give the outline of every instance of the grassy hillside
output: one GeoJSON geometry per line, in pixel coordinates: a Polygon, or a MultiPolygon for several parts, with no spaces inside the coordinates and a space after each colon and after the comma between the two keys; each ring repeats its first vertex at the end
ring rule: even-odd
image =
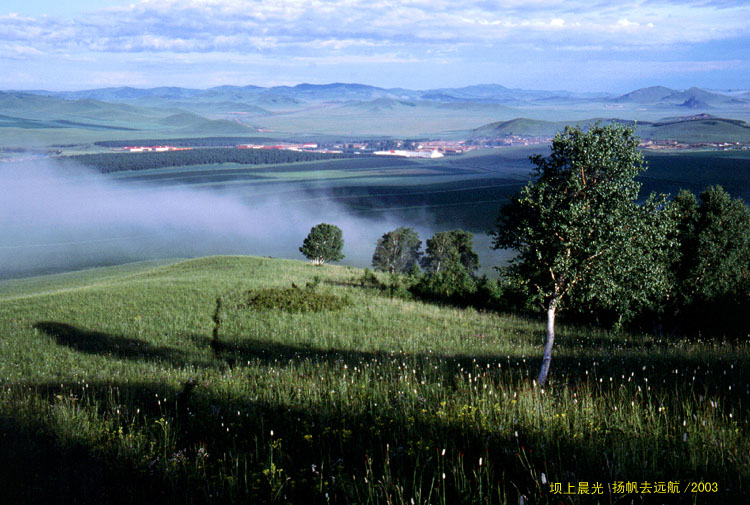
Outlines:
{"type": "Polygon", "coordinates": [[[699,115],[694,117],[667,119],[651,124],[644,125],[638,129],[639,133],[644,138],[656,140],[674,140],[691,143],[710,142],[740,142],[745,143],[750,142],[750,125],[742,121],[722,118],[705,115],[699,115]]]}
{"type": "Polygon", "coordinates": [[[674,341],[561,326],[552,369],[553,385],[544,391],[533,385],[544,329],[539,322],[388,297],[361,284],[362,271],[340,266],[315,267],[301,262],[244,257],[211,257],[169,265],[144,264],[20,281],[0,281],[0,477],[4,499],[16,503],[519,503],[520,494],[530,503],[560,503],[561,496],[550,493],[550,483],[561,483],[563,490],[601,483],[602,495],[565,498],[566,503],[641,503],[641,495],[618,491],[617,483],[677,483],[681,494],[659,494],[658,503],[746,502],[750,475],[747,399],[750,394],[747,344],[742,338],[726,341],[674,341]],[[314,312],[291,312],[263,307],[260,301],[288,293],[301,300],[337,298],[344,308],[314,312]],[[709,482],[709,492],[690,493],[691,481],[709,482]]]}
{"type": "Polygon", "coordinates": [[[750,142],[750,126],[741,120],[721,118],[705,114],[661,119],[655,122],[641,121],[636,122],[617,119],[593,119],[558,121],[548,121],[520,118],[488,124],[473,130],[470,135],[475,138],[490,138],[514,135],[521,136],[553,136],[567,125],[578,125],[584,129],[597,122],[605,125],[615,121],[636,127],[638,135],[645,140],[671,140],[690,143],[713,142],[750,142]]]}

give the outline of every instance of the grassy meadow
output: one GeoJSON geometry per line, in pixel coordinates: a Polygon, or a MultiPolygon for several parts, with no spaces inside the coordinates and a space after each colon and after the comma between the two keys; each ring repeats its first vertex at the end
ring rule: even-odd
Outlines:
{"type": "Polygon", "coordinates": [[[712,336],[690,341],[561,325],[552,365],[552,384],[543,390],[535,385],[544,333],[543,321],[391,297],[362,283],[362,270],[343,266],[315,267],[304,262],[250,257],[209,257],[179,262],[143,263],[0,283],[0,485],[8,503],[349,503],[353,504],[650,503],[742,503],[748,501],[750,471],[748,335],[712,336]],[[647,483],[654,494],[632,493],[634,483],[640,492],[647,483]]]}

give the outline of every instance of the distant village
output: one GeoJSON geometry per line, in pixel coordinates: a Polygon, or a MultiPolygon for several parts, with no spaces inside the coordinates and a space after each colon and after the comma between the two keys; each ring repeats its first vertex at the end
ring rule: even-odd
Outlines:
{"type": "MultiPolygon", "coordinates": [[[[301,143],[281,142],[270,144],[238,144],[233,147],[241,149],[285,150],[324,153],[334,153],[367,154],[379,156],[395,156],[411,158],[440,158],[446,156],[457,155],[473,150],[506,146],[542,144],[550,141],[552,137],[539,137],[525,138],[517,136],[512,136],[498,139],[476,141],[470,140],[441,140],[423,141],[401,140],[381,140],[364,142],[310,143],[301,143]]],[[[134,145],[111,148],[113,151],[139,153],[190,150],[196,147],[179,147],[171,145],[134,145]]]]}
{"type": "MultiPolygon", "coordinates": [[[[240,149],[285,150],[323,153],[341,153],[433,159],[460,154],[480,149],[488,149],[504,147],[549,144],[553,137],[549,136],[530,136],[506,135],[501,137],[466,140],[441,140],[423,141],[401,140],[386,140],[346,143],[301,143],[281,142],[270,144],[238,144],[233,147],[240,149]]],[[[670,140],[643,140],[640,145],[642,149],[657,150],[676,150],[693,149],[716,150],[750,150],[750,145],[737,142],[711,142],[689,143],[670,140]]],[[[169,145],[135,145],[112,148],[113,151],[139,153],[190,150],[195,147],[180,147],[169,145]]]]}

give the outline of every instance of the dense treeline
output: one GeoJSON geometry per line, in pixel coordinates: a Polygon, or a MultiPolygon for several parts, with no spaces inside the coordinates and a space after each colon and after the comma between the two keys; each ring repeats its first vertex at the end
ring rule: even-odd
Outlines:
{"type": "Polygon", "coordinates": [[[247,144],[276,143],[280,140],[263,137],[205,137],[203,138],[152,139],[128,140],[116,140],[98,141],[93,144],[98,146],[110,148],[116,148],[130,146],[138,146],[169,145],[177,147],[233,147],[240,144],[247,144]]]}
{"type": "Polygon", "coordinates": [[[134,153],[107,153],[70,156],[65,158],[85,166],[94,168],[103,173],[143,170],[195,165],[226,163],[251,164],[274,164],[324,160],[350,157],[345,154],[335,154],[279,150],[272,150],[224,148],[208,148],[177,151],[134,153]]]}

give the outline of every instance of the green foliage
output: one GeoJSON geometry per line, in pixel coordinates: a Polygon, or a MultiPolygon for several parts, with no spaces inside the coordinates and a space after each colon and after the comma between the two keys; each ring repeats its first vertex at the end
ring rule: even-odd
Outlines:
{"type": "Polygon", "coordinates": [[[421,260],[421,264],[425,271],[431,274],[436,274],[444,270],[460,267],[464,269],[472,276],[479,267],[478,257],[473,248],[473,233],[459,229],[454,231],[439,232],[426,241],[426,251],[421,260]]]}
{"type": "Polygon", "coordinates": [[[421,277],[418,283],[413,287],[413,291],[419,296],[423,298],[448,302],[458,302],[472,296],[477,290],[476,282],[466,269],[457,263],[450,263],[448,266],[435,273],[429,273],[421,277]]]}
{"type": "Polygon", "coordinates": [[[359,278],[358,283],[361,287],[370,288],[381,288],[382,284],[374,272],[368,268],[365,268],[361,277],[359,278]]]}
{"type": "Polygon", "coordinates": [[[697,205],[694,197],[681,193],[675,201],[680,213],[678,218],[680,250],[680,290],[688,303],[693,299],[706,300],[727,295],[736,291],[750,279],[750,209],[739,199],[733,199],[719,186],[713,186],[700,195],[701,204],[697,205]]]}
{"type": "Polygon", "coordinates": [[[559,309],[565,303],[580,307],[586,305],[615,310],[622,316],[631,315],[638,307],[649,304],[666,289],[666,257],[669,247],[665,240],[670,223],[663,211],[664,197],[650,196],[642,205],[637,202],[640,185],[634,178],[645,169],[633,130],[616,125],[592,128],[585,133],[579,128],[568,128],[554,139],[550,157],[534,156],[535,178],[502,211],[493,234],[495,247],[517,249],[518,255],[502,273],[521,282],[536,301],[547,308],[552,301],[559,309]]]}
{"type": "Polygon", "coordinates": [[[299,249],[302,254],[316,265],[321,265],[327,262],[338,261],[345,257],[341,252],[344,244],[342,230],[337,226],[325,223],[320,223],[312,228],[310,232],[299,249]]]}
{"type": "Polygon", "coordinates": [[[669,285],[667,260],[670,245],[667,239],[671,223],[663,209],[665,197],[650,196],[642,205],[637,202],[640,185],[634,178],[645,169],[642,155],[638,150],[639,140],[631,129],[616,124],[607,127],[595,126],[584,132],[579,128],[568,127],[554,138],[549,157],[537,155],[530,159],[535,166],[535,176],[511,202],[503,207],[494,232],[494,248],[513,248],[519,253],[502,272],[511,282],[525,286],[528,295],[547,310],[547,337],[542,368],[538,378],[540,385],[546,382],[554,339],[555,313],[566,304],[578,310],[599,314],[609,312],[612,322],[619,324],[666,296],[669,285]]]}
{"type": "Polygon", "coordinates": [[[378,241],[372,259],[372,266],[377,270],[392,273],[397,273],[406,274],[410,273],[415,265],[417,265],[421,256],[421,242],[417,233],[414,229],[406,227],[400,227],[392,231],[385,233],[378,241]]]}
{"type": "Polygon", "coordinates": [[[709,328],[720,331],[740,330],[746,327],[745,316],[750,305],[750,209],[739,199],[732,199],[721,186],[714,186],[700,194],[700,203],[690,191],[682,191],[676,196],[669,209],[675,228],[675,239],[680,245],[672,257],[671,269],[674,285],[671,297],[671,310],[689,331],[705,330],[709,328]]]}
{"type": "Polygon", "coordinates": [[[412,291],[422,298],[445,301],[447,302],[472,304],[469,300],[474,298],[477,288],[473,272],[478,268],[478,257],[473,248],[473,235],[469,232],[462,230],[454,230],[445,232],[439,232],[426,241],[426,253],[420,261],[426,272],[413,287],[412,291]]]}
{"type": "Polygon", "coordinates": [[[288,288],[266,288],[251,290],[246,293],[247,306],[254,310],[277,310],[294,313],[315,312],[340,310],[350,304],[349,300],[331,293],[315,291],[318,283],[314,281],[305,288],[300,288],[294,284],[288,288]]]}
{"type": "Polygon", "coordinates": [[[383,281],[372,271],[367,267],[361,276],[354,283],[361,287],[374,290],[392,298],[412,299],[413,295],[411,289],[418,278],[413,275],[388,274],[383,281]]]}

